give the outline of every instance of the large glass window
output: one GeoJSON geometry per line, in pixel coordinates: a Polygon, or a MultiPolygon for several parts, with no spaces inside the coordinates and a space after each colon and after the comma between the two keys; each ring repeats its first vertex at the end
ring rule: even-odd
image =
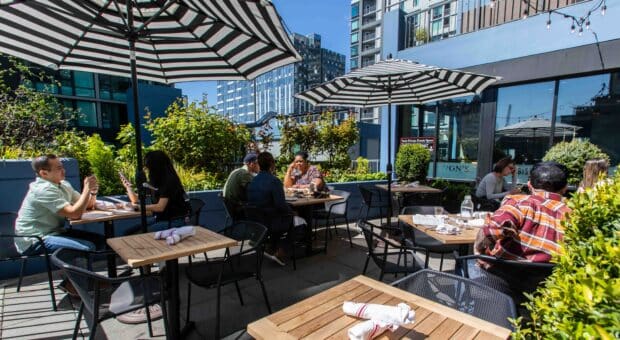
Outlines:
{"type": "Polygon", "coordinates": [[[99,94],[100,98],[105,99],[111,100],[126,101],[127,97],[126,92],[130,85],[128,79],[106,75],[99,75],[99,94]]]}
{"type": "Polygon", "coordinates": [[[81,127],[98,127],[97,120],[96,108],[94,102],[86,101],[75,101],[78,116],[77,119],[77,125],[81,127]]]}
{"type": "Polygon", "coordinates": [[[355,57],[358,56],[358,45],[353,45],[355,46],[351,46],[351,51],[350,49],[351,55],[351,57],[355,57]]]}
{"type": "Polygon", "coordinates": [[[616,139],[620,122],[620,73],[607,74],[559,80],[556,123],[556,127],[554,131],[554,142],[565,140],[570,140],[573,136],[587,139],[598,146],[611,157],[611,165],[616,165],[620,160],[620,145],[616,139]]]}
{"type": "Polygon", "coordinates": [[[358,33],[353,33],[351,36],[351,43],[357,43],[358,41],[358,33]]]}
{"type": "Polygon", "coordinates": [[[358,29],[359,27],[359,20],[353,20],[351,23],[351,30],[354,31],[358,29]]]}
{"type": "Polygon", "coordinates": [[[94,84],[94,76],[91,72],[74,71],[73,73],[74,77],[75,95],[82,97],[95,97],[94,84]]]}
{"type": "Polygon", "coordinates": [[[127,117],[126,110],[126,105],[121,104],[101,103],[102,126],[103,128],[110,129],[119,130],[121,124],[127,124],[126,117],[127,117]]]}
{"type": "Polygon", "coordinates": [[[358,3],[351,5],[351,18],[355,18],[359,16],[359,3],[358,3]]]}

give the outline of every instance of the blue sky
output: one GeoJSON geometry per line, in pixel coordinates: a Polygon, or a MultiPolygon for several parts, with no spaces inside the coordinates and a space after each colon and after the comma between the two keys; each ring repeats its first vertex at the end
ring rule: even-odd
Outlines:
{"type": "MultiPolygon", "coordinates": [[[[346,55],[348,60],[350,46],[349,42],[350,0],[271,0],[290,31],[304,35],[315,33],[321,35],[323,47],[346,55]]],[[[187,95],[190,101],[198,101],[202,99],[202,94],[206,92],[209,105],[216,105],[216,81],[210,82],[193,82],[177,83],[176,87],[182,89],[184,95],[187,95]]]]}

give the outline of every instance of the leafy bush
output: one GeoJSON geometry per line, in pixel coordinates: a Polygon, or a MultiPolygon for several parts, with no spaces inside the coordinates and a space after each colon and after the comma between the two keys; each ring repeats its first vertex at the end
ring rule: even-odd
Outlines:
{"type": "Polygon", "coordinates": [[[220,175],[206,172],[202,171],[189,170],[181,166],[175,166],[176,170],[182,183],[185,190],[188,191],[194,191],[209,190],[220,189],[223,187],[224,181],[220,175]]]}
{"type": "Polygon", "coordinates": [[[169,106],[164,117],[159,117],[148,121],[146,127],[152,134],[155,139],[151,148],[163,150],[178,164],[186,168],[192,168],[210,172],[220,172],[226,170],[226,165],[236,162],[245,152],[245,147],[250,143],[250,134],[245,126],[235,124],[226,117],[209,112],[206,102],[186,105],[181,99],[169,106]]]}
{"type": "Polygon", "coordinates": [[[387,180],[387,174],[382,172],[372,173],[359,173],[349,170],[332,169],[326,173],[325,178],[325,182],[331,183],[344,182],[362,181],[381,180],[387,180]]]}
{"type": "Polygon", "coordinates": [[[370,167],[368,159],[362,157],[358,157],[356,160],[357,165],[355,169],[355,173],[361,175],[370,173],[370,167]]]}
{"type": "Polygon", "coordinates": [[[428,149],[419,144],[405,144],[400,146],[396,158],[395,170],[398,177],[401,181],[417,181],[424,182],[426,179],[428,166],[430,161],[431,155],[428,149]]]}
{"type": "Polygon", "coordinates": [[[444,179],[434,179],[430,186],[434,188],[445,190],[441,196],[441,205],[447,210],[451,212],[458,212],[460,208],[460,205],[465,195],[469,195],[471,193],[472,187],[469,183],[451,182],[444,179]]]}
{"type": "Polygon", "coordinates": [[[620,339],[620,243],[620,176],[616,176],[612,181],[606,181],[582,193],[577,193],[569,200],[568,205],[572,210],[565,224],[565,235],[562,245],[562,254],[554,256],[553,261],[557,263],[553,273],[539,289],[529,299],[525,306],[531,313],[532,321],[523,326],[517,325],[514,339],[545,338],[578,339],[620,339]]]}
{"type": "Polygon", "coordinates": [[[320,117],[318,124],[318,132],[319,142],[317,146],[318,151],[326,153],[328,157],[327,164],[329,168],[347,169],[351,162],[347,151],[358,141],[359,135],[358,129],[353,114],[349,118],[336,124],[333,112],[324,112],[320,117]]]}
{"type": "Polygon", "coordinates": [[[596,146],[588,141],[574,140],[570,142],[560,142],[549,149],[543,158],[544,161],[555,161],[566,166],[569,172],[568,180],[569,184],[578,185],[582,178],[584,165],[588,159],[604,159],[609,161],[609,156],[596,146]]]}
{"type": "Polygon", "coordinates": [[[117,194],[125,191],[119,179],[115,165],[115,155],[113,147],[105,144],[97,133],[93,135],[87,138],[88,150],[86,154],[88,162],[91,166],[92,173],[96,176],[98,181],[100,194],[103,195],[117,194]]]}
{"type": "Polygon", "coordinates": [[[78,162],[80,176],[84,178],[92,173],[91,165],[88,159],[88,154],[89,146],[86,135],[82,132],[73,130],[74,131],[66,131],[62,132],[56,136],[55,141],[54,153],[60,156],[75,158],[78,162]]]}

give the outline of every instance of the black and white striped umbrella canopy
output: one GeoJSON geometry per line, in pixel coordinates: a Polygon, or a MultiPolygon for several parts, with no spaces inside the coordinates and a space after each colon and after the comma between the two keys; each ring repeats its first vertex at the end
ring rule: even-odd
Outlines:
{"type": "Polygon", "coordinates": [[[163,83],[170,83],[200,80],[236,80],[251,79],[274,68],[302,60],[293,46],[276,10],[269,0],[131,0],[133,18],[129,18],[127,10],[128,0],[37,0],[11,1],[1,0],[0,8],[0,52],[18,57],[34,63],[58,69],[67,69],[109,74],[126,77],[131,77],[129,39],[134,37],[137,74],[137,78],[163,83]]]}
{"type": "Polygon", "coordinates": [[[429,66],[406,60],[387,59],[337,78],[306,91],[296,94],[297,98],[303,99],[316,106],[334,106],[369,107],[385,105],[389,103],[396,104],[420,104],[433,101],[477,94],[481,92],[487,87],[501,78],[497,77],[429,66]]]}

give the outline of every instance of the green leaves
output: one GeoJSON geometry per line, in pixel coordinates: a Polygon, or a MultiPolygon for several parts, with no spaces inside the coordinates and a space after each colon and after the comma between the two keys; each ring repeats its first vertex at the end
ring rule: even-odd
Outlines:
{"type": "Polygon", "coordinates": [[[513,335],[515,339],[529,339],[533,333],[539,338],[614,339],[620,338],[620,260],[620,200],[620,177],[616,176],[613,180],[605,181],[601,184],[582,193],[577,193],[569,200],[568,204],[572,211],[564,224],[565,234],[562,253],[553,258],[557,265],[553,273],[529,300],[526,305],[532,316],[532,321],[525,326],[519,326],[513,335]]]}
{"type": "Polygon", "coordinates": [[[584,166],[587,160],[594,159],[604,159],[609,161],[609,156],[596,146],[588,141],[577,140],[573,140],[570,142],[560,142],[547,151],[543,159],[545,161],[555,161],[566,166],[569,172],[568,180],[569,184],[578,185],[582,178],[584,166]]]}
{"type": "Polygon", "coordinates": [[[406,181],[416,181],[425,182],[429,163],[431,156],[429,150],[419,144],[405,144],[400,146],[399,150],[396,156],[395,169],[399,180],[406,181]]]}

